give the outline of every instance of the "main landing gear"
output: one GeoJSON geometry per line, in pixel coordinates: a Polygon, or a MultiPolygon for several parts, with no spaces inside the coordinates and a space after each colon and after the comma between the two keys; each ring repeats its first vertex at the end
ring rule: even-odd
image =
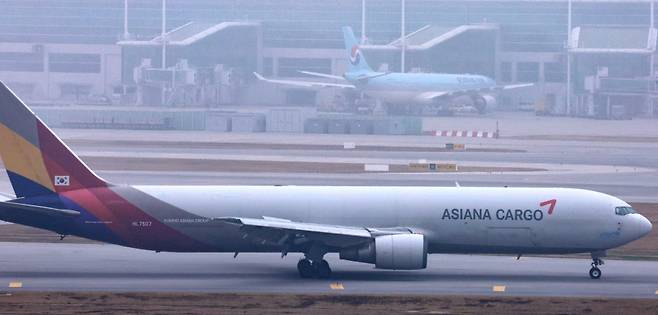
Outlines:
{"type": "Polygon", "coordinates": [[[304,258],[298,262],[297,267],[299,274],[301,278],[315,278],[326,279],[331,276],[332,271],[327,261],[323,259],[317,260],[312,261],[306,258],[304,258]]]}
{"type": "Polygon", "coordinates": [[[589,271],[590,278],[593,279],[598,279],[601,277],[602,273],[600,269],[598,267],[599,265],[603,265],[605,263],[599,258],[593,258],[592,267],[589,271]]]}

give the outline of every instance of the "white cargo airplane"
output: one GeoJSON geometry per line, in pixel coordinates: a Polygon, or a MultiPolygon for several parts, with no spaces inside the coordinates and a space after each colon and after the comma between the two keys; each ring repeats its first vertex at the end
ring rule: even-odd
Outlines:
{"type": "Polygon", "coordinates": [[[319,77],[345,81],[345,83],[335,83],[311,81],[272,79],[266,78],[257,73],[253,73],[259,80],[272,83],[307,88],[325,88],[323,87],[354,89],[360,91],[373,98],[392,105],[412,105],[419,113],[424,107],[435,113],[448,113],[455,110],[453,103],[455,98],[465,96],[470,97],[475,108],[480,114],[496,105],[496,95],[499,91],[531,86],[532,83],[498,86],[493,79],[480,75],[432,73],[411,73],[377,72],[370,67],[361,51],[351,28],[342,27],[348,63],[348,71],[342,76],[306,71],[299,71],[305,74],[319,77]]]}
{"type": "Polygon", "coordinates": [[[326,253],[338,253],[341,259],[367,263],[383,269],[422,269],[426,267],[428,254],[438,253],[550,254],[591,253],[593,262],[589,273],[592,279],[601,277],[599,266],[606,250],[620,246],[642,237],[651,231],[652,224],[622,200],[605,194],[580,189],[548,188],[384,187],[286,186],[140,186],[116,185],[103,180],[92,171],[21,101],[4,84],[0,83],[0,153],[16,196],[10,200],[0,202],[0,220],[51,230],[63,236],[74,235],[99,241],[148,250],[177,252],[279,252],[284,256],[292,251],[306,255],[296,264],[301,277],[330,277],[331,269],[323,258],[326,253]]]}

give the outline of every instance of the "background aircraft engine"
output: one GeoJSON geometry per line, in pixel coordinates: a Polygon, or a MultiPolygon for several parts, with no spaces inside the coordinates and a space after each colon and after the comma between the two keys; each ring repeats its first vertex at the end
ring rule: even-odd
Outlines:
{"type": "Polygon", "coordinates": [[[478,111],[481,114],[486,113],[487,109],[492,110],[496,107],[497,104],[497,100],[495,96],[488,94],[483,94],[481,95],[476,95],[472,96],[473,104],[473,105],[478,111]]]}
{"type": "Polygon", "coordinates": [[[374,241],[360,247],[347,249],[340,252],[340,259],[369,263],[374,263],[376,268],[383,269],[411,270],[418,269],[424,269],[427,265],[427,243],[423,234],[395,234],[375,237],[374,241]]]}

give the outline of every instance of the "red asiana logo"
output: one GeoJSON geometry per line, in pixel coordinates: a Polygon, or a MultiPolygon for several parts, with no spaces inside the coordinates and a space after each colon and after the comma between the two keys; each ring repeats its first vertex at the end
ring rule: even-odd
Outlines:
{"type": "Polygon", "coordinates": [[[550,200],[544,201],[540,203],[540,207],[549,206],[549,208],[547,212],[550,216],[552,214],[555,208],[557,201],[556,199],[552,199],[550,200]]]}

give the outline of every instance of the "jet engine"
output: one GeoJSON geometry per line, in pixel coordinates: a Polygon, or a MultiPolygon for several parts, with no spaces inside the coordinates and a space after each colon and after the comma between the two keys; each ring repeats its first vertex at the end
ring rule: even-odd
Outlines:
{"type": "Polygon", "coordinates": [[[496,107],[497,103],[497,99],[494,95],[486,94],[478,94],[472,96],[473,106],[477,109],[478,113],[483,114],[489,109],[490,110],[496,107]]]}
{"type": "Polygon", "coordinates": [[[424,269],[427,265],[427,243],[423,234],[394,234],[394,235],[375,236],[374,240],[362,246],[346,249],[340,252],[340,259],[375,264],[375,268],[384,269],[411,270],[416,269],[424,269]]]}

